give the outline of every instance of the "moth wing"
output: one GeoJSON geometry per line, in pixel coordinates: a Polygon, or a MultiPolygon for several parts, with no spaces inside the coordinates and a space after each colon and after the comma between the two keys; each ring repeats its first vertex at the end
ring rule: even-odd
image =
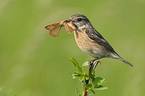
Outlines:
{"type": "Polygon", "coordinates": [[[49,29],[49,35],[54,36],[52,37],[57,37],[59,34],[62,26],[59,21],[58,23],[50,24],[45,27],[48,31],[49,29]]]}
{"type": "Polygon", "coordinates": [[[69,33],[70,34],[71,32],[72,34],[74,30],[66,23],[63,24],[68,34],[69,33]]]}
{"type": "Polygon", "coordinates": [[[52,37],[57,37],[59,35],[61,28],[62,27],[57,27],[55,28],[51,30],[50,29],[49,35],[54,36],[52,37]]]}

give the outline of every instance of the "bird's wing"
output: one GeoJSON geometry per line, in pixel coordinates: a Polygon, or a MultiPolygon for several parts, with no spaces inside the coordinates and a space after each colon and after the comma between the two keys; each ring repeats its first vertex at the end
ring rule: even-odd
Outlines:
{"type": "Polygon", "coordinates": [[[107,49],[107,50],[111,52],[115,52],[116,53],[109,43],[104,39],[102,35],[93,28],[94,29],[86,30],[86,34],[87,34],[89,38],[98,44],[102,46],[107,49]]]}

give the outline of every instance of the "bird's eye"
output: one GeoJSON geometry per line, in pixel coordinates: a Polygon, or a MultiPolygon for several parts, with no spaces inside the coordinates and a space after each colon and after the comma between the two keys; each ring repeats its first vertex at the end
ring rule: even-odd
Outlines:
{"type": "Polygon", "coordinates": [[[78,18],[77,21],[82,21],[82,18],[78,18]]]}

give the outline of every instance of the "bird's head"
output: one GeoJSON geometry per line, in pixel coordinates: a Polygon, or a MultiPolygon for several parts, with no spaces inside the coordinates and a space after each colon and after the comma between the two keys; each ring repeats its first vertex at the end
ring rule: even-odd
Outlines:
{"type": "Polygon", "coordinates": [[[73,25],[79,29],[85,28],[88,27],[89,23],[90,25],[90,22],[86,16],[80,14],[77,14],[73,15],[70,17],[71,18],[65,21],[69,23],[70,22],[72,22],[72,24],[75,24],[73,25]]]}

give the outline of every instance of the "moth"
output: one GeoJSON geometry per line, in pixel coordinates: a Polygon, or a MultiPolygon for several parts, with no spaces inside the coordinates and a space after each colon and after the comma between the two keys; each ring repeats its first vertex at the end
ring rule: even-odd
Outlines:
{"type": "Polygon", "coordinates": [[[71,34],[69,33],[73,33],[74,29],[71,29],[75,27],[72,22],[67,23],[69,22],[65,22],[65,20],[63,20],[63,21],[51,24],[45,26],[46,29],[49,30],[49,35],[54,36],[52,37],[57,37],[58,36],[60,32],[62,27],[66,27],[65,28],[67,32],[67,33],[71,34]]]}

